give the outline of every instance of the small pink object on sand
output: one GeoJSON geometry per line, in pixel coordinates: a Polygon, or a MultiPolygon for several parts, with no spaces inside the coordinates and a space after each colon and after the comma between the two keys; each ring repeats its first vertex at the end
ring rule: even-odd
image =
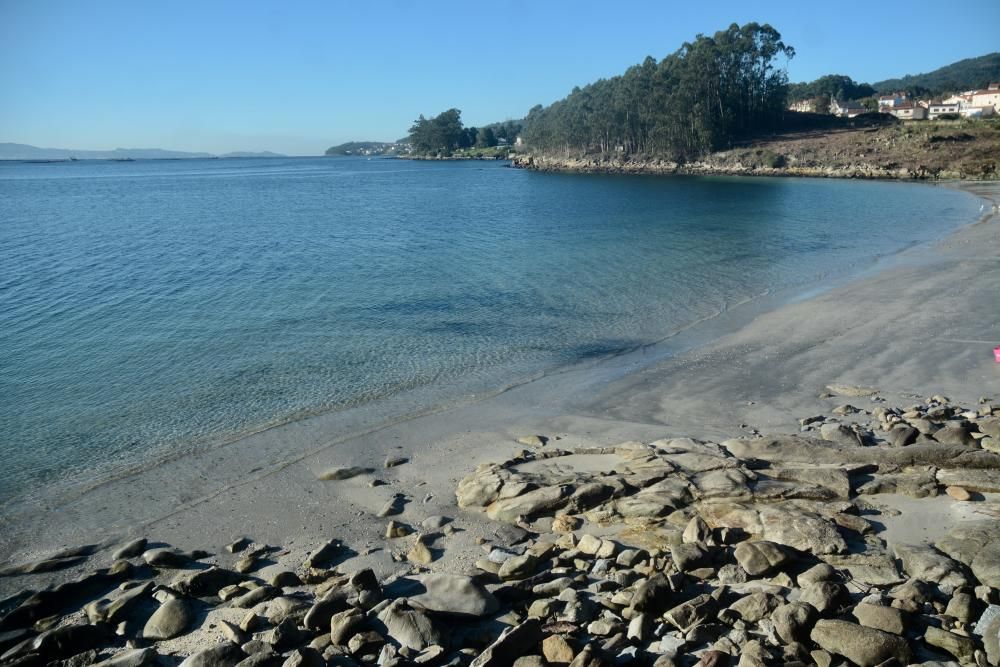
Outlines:
{"type": "Polygon", "coordinates": [[[1000,346],[993,348],[993,350],[996,362],[1000,364],[1000,346]]]}

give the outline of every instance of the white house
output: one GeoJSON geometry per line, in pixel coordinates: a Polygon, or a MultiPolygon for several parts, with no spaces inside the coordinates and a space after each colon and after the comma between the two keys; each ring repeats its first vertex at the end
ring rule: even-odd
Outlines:
{"type": "Polygon", "coordinates": [[[990,83],[986,89],[974,91],[971,96],[971,106],[976,107],[983,107],[990,106],[994,108],[994,111],[1000,111],[1000,83],[990,83]]]}
{"type": "Polygon", "coordinates": [[[960,107],[967,105],[971,103],[971,95],[963,93],[953,95],[942,100],[942,104],[956,104],[960,107]]]}
{"type": "Polygon", "coordinates": [[[795,102],[789,105],[788,110],[798,112],[815,112],[815,99],[810,99],[808,100],[803,100],[795,102]]]}
{"type": "Polygon", "coordinates": [[[880,96],[878,102],[880,112],[887,112],[891,109],[907,103],[909,99],[907,92],[899,91],[886,95],[880,96]]]}
{"type": "Polygon", "coordinates": [[[868,112],[867,108],[857,102],[851,101],[845,101],[843,102],[833,99],[829,108],[830,113],[838,116],[852,118],[868,112]]]}
{"type": "Polygon", "coordinates": [[[958,102],[950,102],[952,103],[941,102],[935,103],[933,102],[928,105],[928,116],[930,119],[934,119],[946,114],[959,114],[961,106],[958,102]]]}
{"type": "Polygon", "coordinates": [[[963,106],[959,112],[962,117],[969,118],[977,118],[990,117],[998,114],[994,106],[963,106]]]}
{"type": "Polygon", "coordinates": [[[907,102],[890,109],[889,113],[902,120],[921,120],[927,118],[928,110],[923,107],[910,102],[907,102]]]}

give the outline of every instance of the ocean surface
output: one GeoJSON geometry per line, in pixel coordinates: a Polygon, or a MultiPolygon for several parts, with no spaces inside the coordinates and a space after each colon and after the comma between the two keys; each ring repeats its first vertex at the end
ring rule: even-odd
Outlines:
{"type": "Polygon", "coordinates": [[[54,486],[86,484],[187,448],[204,447],[286,421],[413,393],[426,406],[513,383],[520,378],[657,341],[689,325],[770,294],[821,289],[916,244],[927,243],[976,218],[979,202],[963,192],[914,184],[804,179],[593,176],[530,173],[487,162],[426,162],[349,158],[301,158],[0,164],[0,458],[0,505],[54,486]]]}

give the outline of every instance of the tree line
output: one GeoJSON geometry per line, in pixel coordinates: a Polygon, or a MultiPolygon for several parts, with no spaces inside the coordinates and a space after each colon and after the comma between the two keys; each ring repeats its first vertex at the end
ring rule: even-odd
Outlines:
{"type": "Polygon", "coordinates": [[[833,74],[823,76],[811,82],[795,83],[788,85],[788,102],[818,100],[817,108],[825,108],[831,99],[859,101],[872,110],[877,110],[877,99],[880,94],[887,94],[903,90],[915,97],[930,97],[983,87],[989,82],[1000,79],[1000,52],[956,62],[928,73],[881,81],[871,84],[856,82],[849,76],[833,74]]]}
{"type": "Polygon", "coordinates": [[[905,76],[873,83],[872,87],[880,93],[887,93],[903,89],[914,95],[938,95],[974,89],[983,88],[990,82],[1000,81],[1000,51],[982,56],[960,60],[927,73],[905,76]]]}
{"type": "Polygon", "coordinates": [[[525,120],[523,139],[530,148],[546,152],[586,153],[590,152],[661,155],[677,159],[692,157],[730,145],[739,136],[779,126],[784,111],[788,78],[780,60],[793,58],[795,49],[783,43],[780,33],[768,24],[749,23],[742,26],[735,24],[709,37],[702,34],[659,62],[650,56],[621,75],[576,88],[567,97],[546,107],[539,105],[531,109],[525,120]]]}
{"type": "Polygon", "coordinates": [[[408,139],[415,153],[427,155],[451,155],[457,150],[472,148],[485,148],[496,147],[502,141],[512,145],[522,130],[521,122],[511,120],[480,127],[465,127],[461,119],[461,110],[453,108],[427,119],[422,114],[411,126],[408,139]]]}
{"type": "Polygon", "coordinates": [[[876,89],[868,84],[856,82],[849,76],[832,74],[823,76],[809,83],[798,83],[790,84],[788,90],[788,100],[791,102],[814,99],[822,97],[835,99],[839,101],[858,100],[872,97],[876,95],[876,89]]]}

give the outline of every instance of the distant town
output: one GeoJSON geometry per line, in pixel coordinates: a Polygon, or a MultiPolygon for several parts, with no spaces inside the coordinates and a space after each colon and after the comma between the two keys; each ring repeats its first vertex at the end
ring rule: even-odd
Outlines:
{"type": "Polygon", "coordinates": [[[961,92],[938,99],[913,97],[906,91],[898,91],[872,99],[861,101],[819,97],[795,102],[788,107],[790,111],[821,113],[825,112],[841,117],[852,118],[863,114],[875,112],[891,114],[900,120],[968,119],[995,117],[1000,109],[1000,82],[990,82],[986,88],[961,92]]]}

